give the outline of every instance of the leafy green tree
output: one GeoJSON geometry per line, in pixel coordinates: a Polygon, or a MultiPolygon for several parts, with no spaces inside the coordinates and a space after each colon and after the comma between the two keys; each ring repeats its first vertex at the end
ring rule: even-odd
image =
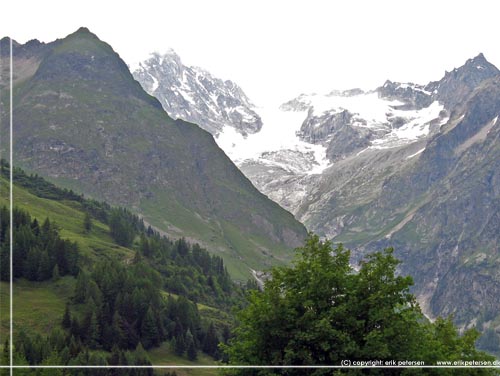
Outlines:
{"type": "MultiPolygon", "coordinates": [[[[329,241],[321,242],[318,236],[310,235],[304,247],[300,248],[292,267],[280,267],[272,270],[272,277],[268,279],[262,292],[251,290],[249,296],[249,305],[238,313],[239,325],[234,332],[235,336],[224,349],[231,364],[306,365],[339,365],[343,359],[358,360],[421,360],[428,364],[435,364],[435,360],[474,359],[494,359],[475,349],[474,343],[477,338],[477,331],[467,331],[460,337],[450,320],[439,320],[434,324],[427,322],[421,313],[414,296],[408,291],[413,282],[410,277],[395,276],[396,268],[399,262],[393,255],[392,248],[369,256],[361,263],[358,273],[349,264],[350,252],[340,245],[333,249],[329,241]]],[[[290,370],[272,370],[276,374],[295,374],[290,370]]],[[[489,370],[475,370],[479,374],[492,374],[489,370]]],[[[406,374],[421,374],[419,370],[410,370],[406,374]]],[[[243,374],[246,372],[235,370],[234,374],[243,374]]],[[[313,374],[324,374],[319,370],[313,374]]]]}

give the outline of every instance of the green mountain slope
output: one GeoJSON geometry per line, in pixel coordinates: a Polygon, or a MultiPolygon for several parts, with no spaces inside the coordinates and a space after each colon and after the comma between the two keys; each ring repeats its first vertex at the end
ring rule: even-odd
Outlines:
{"type": "MultiPolygon", "coordinates": [[[[222,341],[232,322],[230,309],[242,303],[242,289],[231,282],[220,257],[212,256],[196,245],[192,246],[181,241],[172,242],[147,229],[134,217],[121,210],[122,217],[134,237],[128,246],[118,246],[113,230],[113,220],[116,210],[103,203],[88,200],[69,191],[60,189],[38,177],[29,176],[18,170],[14,171],[14,200],[16,204],[14,223],[22,221],[23,213],[28,213],[31,232],[42,240],[35,240],[22,225],[14,228],[14,340],[17,347],[22,341],[23,331],[34,344],[63,330],[64,344],[58,351],[59,361],[80,363],[86,346],[92,353],[108,359],[112,354],[114,345],[108,342],[117,336],[106,331],[107,324],[98,324],[99,339],[96,345],[83,332],[89,307],[95,306],[97,319],[104,322],[110,311],[131,312],[133,321],[122,312],[122,329],[132,341],[140,339],[146,349],[153,364],[215,364],[216,350],[205,343],[211,329],[217,341],[222,341]],[[76,244],[78,269],[57,277],[42,275],[43,259],[32,257],[39,252],[48,252],[48,260],[61,267],[57,254],[58,242],[54,237],[44,247],[46,235],[46,217],[61,239],[76,244]],[[175,347],[175,337],[178,330],[180,309],[188,309],[188,324],[184,323],[184,332],[189,328],[189,320],[194,320],[193,334],[198,354],[195,360],[189,358],[185,349],[181,355],[175,347]],[[145,341],[147,314],[139,314],[143,299],[150,300],[149,307],[158,306],[155,318],[157,330],[164,335],[156,345],[145,341]],[[72,319],[78,318],[79,324],[63,329],[61,323],[66,306],[70,307],[72,319]],[[78,348],[70,358],[65,358],[63,347],[68,345],[71,353],[71,336],[75,337],[78,348]],[[122,280],[127,275],[123,286],[113,293],[117,286],[113,279],[122,280]],[[90,212],[91,221],[90,229],[86,229],[84,221],[90,212]],[[39,225],[33,226],[35,218],[39,225]]],[[[8,188],[8,169],[2,160],[0,182],[1,229],[0,234],[0,308],[0,338],[7,338],[9,327],[8,302],[8,263],[4,262],[8,256],[8,188]]],[[[136,355],[134,343],[121,343],[120,350],[136,355]]],[[[42,357],[49,356],[42,351],[42,357]]]]}
{"type": "MultiPolygon", "coordinates": [[[[46,45],[33,42],[13,48],[15,77],[14,98],[14,157],[19,166],[47,177],[61,185],[111,203],[126,206],[143,215],[146,221],[173,236],[184,236],[198,240],[223,255],[233,276],[245,280],[250,268],[261,269],[287,260],[293,247],[300,245],[306,234],[305,228],[290,214],[256,190],[253,186],[218,147],[211,135],[192,124],[169,118],[157,100],[145,93],[129,72],[127,67],[111,47],[83,28],[65,38],[46,45]]],[[[2,90],[2,123],[4,132],[8,124],[6,111],[8,100],[8,90],[2,90]]]]}

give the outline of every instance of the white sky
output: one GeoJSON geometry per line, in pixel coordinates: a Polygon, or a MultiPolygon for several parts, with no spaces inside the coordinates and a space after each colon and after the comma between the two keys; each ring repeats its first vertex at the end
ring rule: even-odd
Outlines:
{"type": "Polygon", "coordinates": [[[499,3],[493,0],[456,1],[440,0],[334,0],[225,0],[129,1],[89,0],[82,2],[63,0],[6,0],[2,5],[2,15],[0,23],[0,37],[9,36],[22,43],[34,38],[47,42],[64,37],[82,26],[86,26],[101,39],[110,44],[128,64],[145,58],[152,51],[161,52],[173,47],[186,65],[197,65],[224,79],[231,79],[241,86],[253,102],[259,105],[281,103],[302,93],[321,92],[358,87],[372,90],[388,79],[395,81],[423,83],[441,78],[445,71],[461,65],[468,59],[482,51],[490,62],[500,68],[500,50],[498,27],[499,3]]]}

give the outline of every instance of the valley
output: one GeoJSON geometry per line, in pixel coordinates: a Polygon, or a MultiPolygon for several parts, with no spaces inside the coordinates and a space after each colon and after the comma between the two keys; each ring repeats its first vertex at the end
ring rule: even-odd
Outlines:
{"type": "MultiPolygon", "coordinates": [[[[500,301],[500,266],[500,71],[480,54],[428,84],[387,81],[372,89],[331,90],[327,92],[293,95],[279,106],[257,106],[236,82],[219,78],[201,67],[187,66],[173,50],[152,53],[141,63],[129,67],[113,48],[84,26],[67,36],[47,43],[33,40],[23,44],[13,41],[13,92],[7,79],[10,68],[8,38],[0,39],[0,124],[2,135],[9,132],[9,106],[13,107],[14,182],[14,223],[8,223],[8,164],[1,160],[0,205],[2,211],[0,300],[8,300],[8,226],[14,226],[14,274],[16,362],[35,364],[58,361],[67,364],[215,364],[239,360],[237,339],[250,338],[272,322],[277,327],[297,324],[299,343],[310,306],[322,315],[339,302],[353,308],[354,322],[347,314],[345,334],[323,321],[333,338],[345,336],[364,357],[372,346],[363,336],[381,323],[364,313],[385,309],[398,320],[416,319],[415,332],[422,330],[439,342],[442,329],[476,353],[475,347],[500,355],[500,301]],[[387,307],[372,307],[364,294],[362,276],[372,265],[399,297],[387,307]],[[321,279],[345,284],[343,293],[320,291],[321,279]],[[240,323],[253,324],[253,316],[263,319],[256,330],[244,332],[240,323]],[[300,299],[300,284],[312,287],[310,299],[300,299]],[[360,301],[344,301],[350,290],[360,301]],[[335,260],[340,269],[321,269],[335,260]],[[267,296],[274,304],[259,305],[267,296]],[[316,267],[322,278],[309,273],[316,267]],[[273,285],[272,275],[284,284],[273,285]],[[397,307],[407,307],[409,316],[397,307]],[[478,340],[475,330],[485,334],[478,340]]],[[[6,339],[10,319],[3,304],[0,311],[0,336],[6,339]]],[[[291,348],[290,355],[318,354],[305,345],[304,352],[291,348]]],[[[1,155],[6,155],[10,147],[4,138],[0,144],[1,155]]],[[[260,347],[253,342],[241,345],[242,352],[260,347]]],[[[289,360],[277,349],[277,364],[289,360]]],[[[383,339],[393,347],[389,328],[383,339]]],[[[287,330],[275,338],[285,344],[287,330]]],[[[268,331],[255,341],[267,342],[268,331]]],[[[385,281],[376,287],[386,291],[385,281]]]]}
{"type": "MultiPolygon", "coordinates": [[[[500,71],[480,54],[447,73],[441,80],[426,84],[402,83],[387,80],[381,87],[366,91],[360,89],[334,90],[326,94],[302,94],[275,108],[252,107],[262,120],[262,129],[250,134],[244,132],[233,123],[226,123],[222,130],[212,132],[217,143],[258,189],[289,211],[310,230],[334,242],[341,242],[351,249],[354,265],[366,254],[390,246],[396,248],[396,255],[402,259],[401,272],[415,275],[415,292],[428,318],[453,314],[457,323],[464,328],[486,323],[486,327],[498,331],[500,326],[499,305],[483,298],[488,294],[498,295],[500,284],[499,274],[488,267],[482,270],[472,260],[487,260],[489,266],[497,265],[500,256],[498,235],[500,203],[498,191],[499,129],[497,123],[500,96],[496,89],[500,71]],[[473,282],[470,289],[461,289],[466,274],[473,282]],[[474,301],[472,310],[462,301],[474,301]],[[458,294],[462,297],[459,301],[450,297],[458,294]]],[[[172,88],[159,86],[149,93],[157,96],[170,116],[182,118],[184,114],[170,110],[162,99],[168,97],[170,102],[183,96],[167,95],[172,88]]],[[[197,97],[197,87],[190,87],[190,97],[197,97]]],[[[198,102],[190,102],[186,107],[192,112],[198,102]]],[[[136,75],[146,91],[149,87],[136,75]]]]}

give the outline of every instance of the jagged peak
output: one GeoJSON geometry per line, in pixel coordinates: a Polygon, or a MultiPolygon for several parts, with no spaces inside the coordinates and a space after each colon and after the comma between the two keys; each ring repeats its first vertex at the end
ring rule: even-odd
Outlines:
{"type": "Polygon", "coordinates": [[[179,68],[177,69],[182,69],[184,66],[179,55],[172,48],[168,48],[163,51],[154,51],[150,53],[147,57],[138,63],[138,67],[135,69],[146,69],[147,66],[157,64],[161,66],[165,64],[165,62],[168,64],[174,63],[179,68]]]}
{"type": "Polygon", "coordinates": [[[384,82],[383,87],[386,87],[391,85],[394,83],[390,80],[388,79],[384,82]]]}
{"type": "Polygon", "coordinates": [[[168,48],[163,51],[159,51],[157,50],[150,53],[149,52],[148,58],[151,59],[151,58],[161,60],[159,59],[166,58],[174,58],[180,60],[179,56],[173,48],[168,48]]]}
{"type": "Polygon", "coordinates": [[[487,63],[487,60],[482,52],[480,53],[475,57],[469,60],[476,61],[476,62],[479,61],[486,61],[487,63]]]}
{"type": "Polygon", "coordinates": [[[485,57],[483,53],[479,53],[478,55],[474,57],[467,60],[463,65],[458,68],[453,69],[451,72],[446,71],[446,76],[452,73],[473,71],[471,72],[481,71],[485,71],[482,73],[487,73],[490,75],[495,75],[500,73],[497,67],[488,61],[485,57]]]}

